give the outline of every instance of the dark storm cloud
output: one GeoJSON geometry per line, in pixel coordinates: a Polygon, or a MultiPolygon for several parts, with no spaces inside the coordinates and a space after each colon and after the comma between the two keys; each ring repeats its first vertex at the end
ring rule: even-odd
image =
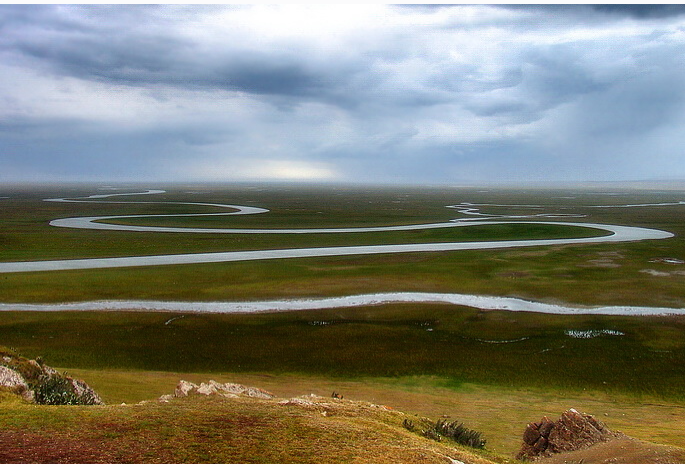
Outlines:
{"type": "Polygon", "coordinates": [[[637,18],[662,18],[672,16],[676,16],[685,15],[685,5],[667,4],[605,4],[591,6],[597,11],[631,16],[637,18]]]}
{"type": "Polygon", "coordinates": [[[673,4],[581,4],[574,5],[562,4],[543,4],[539,5],[531,4],[525,5],[501,5],[500,7],[514,10],[543,11],[551,14],[555,16],[565,15],[572,16],[581,15],[586,16],[587,21],[606,20],[606,16],[626,16],[638,19],[665,18],[675,16],[680,16],[685,14],[685,5],[673,4]],[[601,16],[592,17],[592,12],[602,13],[601,16]]]}
{"type": "MultiPolygon", "coordinates": [[[[138,6],[114,7],[85,6],[81,7],[34,7],[25,11],[21,8],[12,8],[3,15],[1,47],[18,61],[28,60],[36,65],[62,75],[135,86],[149,86],[166,85],[187,88],[208,88],[264,94],[289,95],[303,95],[315,93],[330,80],[330,72],[341,72],[331,63],[328,74],[319,69],[307,69],[305,61],[295,53],[265,50],[252,50],[249,43],[224,44],[219,48],[208,50],[196,41],[177,34],[174,29],[180,21],[167,18],[175,12],[156,7],[138,6]]],[[[213,8],[188,9],[191,16],[201,13],[211,15],[213,8]]]]}

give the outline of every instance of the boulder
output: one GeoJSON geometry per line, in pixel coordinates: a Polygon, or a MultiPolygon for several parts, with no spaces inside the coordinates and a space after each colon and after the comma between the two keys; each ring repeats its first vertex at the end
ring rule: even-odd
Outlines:
{"type": "Polygon", "coordinates": [[[267,391],[256,387],[248,387],[240,384],[232,383],[221,383],[211,380],[207,383],[202,383],[199,385],[181,379],[176,387],[174,396],[178,398],[187,396],[191,394],[197,394],[209,396],[214,395],[230,398],[234,398],[241,395],[254,398],[267,399],[274,398],[274,395],[267,391]]]}
{"type": "Polygon", "coordinates": [[[531,445],[535,444],[541,436],[539,429],[539,424],[535,423],[529,423],[525,430],[523,435],[523,439],[524,443],[531,445]]]}
{"type": "Polygon", "coordinates": [[[558,453],[581,449],[622,436],[622,434],[610,431],[603,423],[592,416],[587,414],[580,413],[574,409],[564,412],[558,420],[553,422],[545,416],[540,422],[529,423],[523,433],[523,443],[516,459],[532,459],[558,453]]]}
{"type": "Polygon", "coordinates": [[[278,405],[289,406],[298,406],[308,408],[316,406],[316,403],[306,399],[300,398],[292,398],[280,401],[279,401],[278,405]]]}
{"type": "Polygon", "coordinates": [[[67,376],[67,378],[70,383],[73,390],[76,395],[80,400],[79,404],[96,405],[104,405],[104,403],[99,395],[85,382],[79,379],[75,379],[67,376]]]}
{"type": "Polygon", "coordinates": [[[0,366],[0,386],[11,392],[19,395],[24,399],[28,401],[33,401],[33,394],[24,378],[17,372],[5,366],[0,366]]]}
{"type": "Polygon", "coordinates": [[[253,398],[268,399],[273,398],[274,395],[267,391],[260,388],[254,387],[248,387],[243,394],[253,398]]]}
{"type": "Polygon", "coordinates": [[[217,394],[219,390],[218,390],[216,386],[211,384],[201,383],[201,384],[195,391],[195,393],[204,395],[208,396],[213,394],[217,394]]]}
{"type": "Polygon", "coordinates": [[[176,387],[174,392],[174,396],[178,398],[188,396],[189,393],[197,389],[199,387],[195,384],[184,380],[180,380],[176,387]]]}

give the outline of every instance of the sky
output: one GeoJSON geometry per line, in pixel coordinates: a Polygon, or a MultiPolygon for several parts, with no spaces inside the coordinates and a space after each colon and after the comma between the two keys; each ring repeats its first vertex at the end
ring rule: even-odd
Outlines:
{"type": "Polygon", "coordinates": [[[676,5],[647,6],[475,5],[256,5],[202,6],[0,5],[0,183],[60,182],[265,181],[409,184],[460,184],[659,180],[685,180],[685,7],[676,5]]]}

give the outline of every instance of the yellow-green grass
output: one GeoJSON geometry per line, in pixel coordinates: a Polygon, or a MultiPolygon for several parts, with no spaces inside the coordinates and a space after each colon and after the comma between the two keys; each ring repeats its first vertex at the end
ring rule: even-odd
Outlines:
{"type": "Polygon", "coordinates": [[[525,426],[528,422],[540,420],[544,415],[554,419],[570,407],[595,415],[613,430],[619,430],[633,437],[662,444],[685,447],[685,438],[681,432],[685,427],[685,402],[646,397],[639,399],[629,395],[612,394],[591,390],[570,392],[540,385],[523,388],[516,388],[471,384],[463,384],[457,389],[444,386],[450,382],[443,378],[429,376],[386,378],[339,379],[319,376],[264,373],[184,373],[149,371],[126,371],[69,369],[70,374],[85,380],[99,392],[108,404],[135,403],[171,393],[180,379],[201,383],[212,379],[221,382],[234,382],[263,388],[282,398],[312,394],[329,397],[335,390],[347,399],[385,405],[404,412],[436,420],[443,417],[464,422],[467,427],[483,432],[489,450],[511,457],[518,451],[525,426]]]}
{"type": "Polygon", "coordinates": [[[360,402],[338,401],[320,406],[280,405],[277,400],[242,398],[231,399],[195,396],[160,404],[155,402],[127,407],[38,407],[13,403],[0,407],[0,437],[3,441],[3,462],[88,463],[95,462],[166,463],[269,463],[273,462],[306,463],[330,462],[335,463],[359,462],[384,464],[424,462],[428,464],[446,462],[447,457],[475,464],[490,464],[509,461],[487,452],[477,452],[446,441],[440,443],[422,437],[403,428],[404,414],[360,402]]]}

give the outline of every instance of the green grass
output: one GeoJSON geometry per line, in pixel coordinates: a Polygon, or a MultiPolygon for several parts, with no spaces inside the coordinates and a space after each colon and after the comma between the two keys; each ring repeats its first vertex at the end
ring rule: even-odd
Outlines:
{"type": "MultiPolygon", "coordinates": [[[[626,192],[616,197],[577,191],[478,191],[474,189],[318,189],[219,187],[189,190],[177,187],[166,194],[131,199],[230,203],[270,207],[271,213],[213,219],[232,227],[303,227],[383,225],[446,221],[459,215],[444,206],[461,202],[546,205],[544,210],[490,206],[483,209],[494,214],[545,212],[588,214],[587,221],[653,227],[677,233],[674,239],[628,243],[459,252],[300,259],[218,264],[0,275],[0,301],[12,302],[84,301],[104,298],[196,300],[220,300],[326,296],[382,291],[434,291],[498,295],[583,304],[624,304],[677,307],[685,307],[685,266],[651,262],[653,258],[670,257],[685,259],[685,206],[601,209],[584,207],[595,204],[653,203],[683,199],[682,193],[626,192]],[[645,270],[663,272],[665,276],[648,275],[645,270]]],[[[45,197],[88,195],[96,190],[83,189],[71,192],[59,191],[0,192],[12,198],[3,201],[0,213],[0,258],[4,261],[259,249],[441,241],[582,236],[594,232],[589,229],[523,225],[509,225],[382,233],[253,236],[249,235],[136,233],[66,229],[47,226],[49,219],[72,216],[196,211],[195,207],[172,205],[152,205],[42,202],[45,197]]]]}
{"type": "Polygon", "coordinates": [[[6,261],[84,258],[183,253],[317,247],[328,246],[349,246],[441,242],[575,238],[589,237],[605,235],[604,231],[591,228],[528,224],[502,224],[465,227],[457,227],[411,231],[334,234],[302,234],[268,235],[231,234],[220,238],[205,234],[177,234],[107,231],[79,231],[65,234],[62,230],[50,229],[51,237],[43,237],[42,241],[35,241],[28,233],[23,243],[17,240],[17,248],[6,252],[6,261]],[[169,235],[181,235],[175,240],[169,240],[169,235]],[[89,243],[85,248],[82,243],[89,243]]]}
{"type": "Polygon", "coordinates": [[[636,244],[547,247],[480,252],[468,251],[459,252],[296,259],[233,263],[34,273],[0,275],[0,299],[6,302],[41,302],[84,301],[102,299],[141,299],[203,301],[258,300],[273,298],[318,297],[385,291],[419,291],[469,293],[508,296],[544,301],[594,305],[631,305],[685,307],[685,278],[677,273],[685,267],[649,262],[652,257],[684,255],[658,249],[662,245],[636,244]],[[607,259],[605,253],[619,253],[620,257],[609,258],[620,267],[601,267],[594,263],[607,259]],[[657,277],[644,273],[645,268],[671,273],[666,277],[657,277]]]}
{"type": "MultiPolygon", "coordinates": [[[[215,208],[181,205],[143,205],[126,202],[126,197],[121,197],[122,204],[90,203],[50,203],[35,198],[36,193],[31,197],[21,196],[3,201],[0,216],[0,242],[3,261],[35,260],[199,252],[328,246],[492,240],[584,237],[604,234],[598,230],[544,225],[499,225],[397,232],[331,234],[302,234],[272,235],[168,233],[98,231],[49,227],[49,220],[64,217],[121,214],[165,214],[219,211],[215,208]]],[[[259,200],[259,204],[275,205],[273,212],[255,215],[189,218],[146,218],[111,221],[121,223],[182,226],[186,227],[285,228],[353,227],[444,222],[457,216],[454,210],[445,208],[449,201],[433,192],[433,196],[415,193],[416,199],[404,199],[404,194],[356,192],[341,196],[335,192],[305,192],[292,196],[276,191],[259,200]],[[403,198],[401,209],[396,203],[398,196],[403,198]]],[[[240,198],[233,198],[230,191],[219,197],[203,196],[152,195],[143,201],[173,201],[228,202],[238,199],[247,206],[256,202],[242,191],[240,198]]],[[[59,192],[43,192],[43,196],[59,196],[59,192]]],[[[141,200],[133,196],[130,201],[141,200]]]]}
{"type": "Polygon", "coordinates": [[[588,316],[552,316],[539,314],[484,311],[440,305],[388,305],[377,307],[247,315],[190,314],[165,325],[174,315],[170,313],[95,312],[91,313],[3,313],[0,336],[4,344],[15,347],[28,357],[42,355],[48,364],[77,368],[206,372],[264,372],[321,375],[342,378],[417,376],[433,375],[445,378],[457,389],[463,382],[519,387],[542,385],[565,391],[591,390],[636,395],[649,395],[680,399],[685,388],[685,324],[681,318],[663,318],[588,316]],[[626,336],[603,336],[592,339],[574,339],[564,333],[569,330],[605,329],[623,331],[626,336]],[[509,343],[494,342],[521,340],[509,343]]]}

